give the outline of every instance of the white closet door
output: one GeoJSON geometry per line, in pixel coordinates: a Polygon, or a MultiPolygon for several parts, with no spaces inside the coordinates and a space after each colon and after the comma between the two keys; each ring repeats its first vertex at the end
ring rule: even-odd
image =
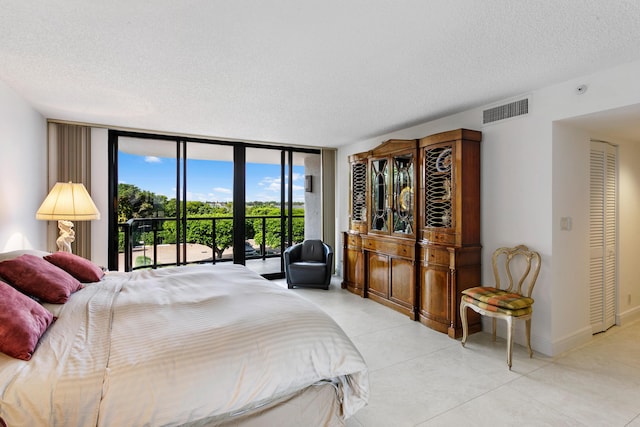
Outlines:
{"type": "Polygon", "coordinates": [[[610,144],[598,141],[591,141],[590,205],[590,320],[593,333],[604,331],[615,324],[616,309],[617,271],[617,148],[610,144]]]}

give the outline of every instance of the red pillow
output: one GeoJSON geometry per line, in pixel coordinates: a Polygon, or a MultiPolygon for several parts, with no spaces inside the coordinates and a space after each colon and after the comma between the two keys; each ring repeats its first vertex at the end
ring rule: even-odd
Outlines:
{"type": "Polygon", "coordinates": [[[25,254],[13,259],[0,262],[0,275],[14,287],[26,294],[34,297],[42,301],[52,303],[66,303],[70,294],[84,287],[79,281],[65,271],[48,262],[42,258],[33,255],[25,254]]]}
{"type": "Polygon", "coordinates": [[[64,270],[81,282],[95,282],[100,281],[104,274],[103,270],[91,261],[77,255],[67,252],[58,252],[45,256],[44,259],[64,270]]]}
{"type": "Polygon", "coordinates": [[[53,315],[38,303],[0,280],[0,351],[12,357],[24,360],[30,359],[42,335],[53,321],[53,315]]]}

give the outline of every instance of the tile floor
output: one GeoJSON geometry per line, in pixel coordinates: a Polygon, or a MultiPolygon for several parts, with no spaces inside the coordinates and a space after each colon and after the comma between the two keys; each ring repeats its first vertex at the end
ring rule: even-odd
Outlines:
{"type": "Polygon", "coordinates": [[[587,345],[552,359],[536,353],[530,360],[525,348],[515,344],[512,371],[507,369],[505,341],[500,339],[494,344],[489,333],[479,333],[470,336],[465,349],[458,340],[453,340],[379,304],[352,294],[340,288],[340,277],[334,277],[329,291],[310,289],[293,290],[316,303],[337,321],[357,346],[369,366],[371,391],[369,405],[347,421],[347,427],[456,426],[470,425],[481,426],[640,426],[640,320],[599,334],[587,345]]]}

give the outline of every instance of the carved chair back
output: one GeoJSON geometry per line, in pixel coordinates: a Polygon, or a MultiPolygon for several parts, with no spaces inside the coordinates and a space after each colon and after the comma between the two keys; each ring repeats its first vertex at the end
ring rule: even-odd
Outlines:
{"type": "Polygon", "coordinates": [[[531,297],[541,266],[541,259],[539,253],[534,251],[530,251],[526,245],[520,245],[513,248],[503,247],[498,249],[493,253],[492,262],[496,288],[528,297],[531,297]],[[502,279],[505,279],[505,284],[502,279]]]}

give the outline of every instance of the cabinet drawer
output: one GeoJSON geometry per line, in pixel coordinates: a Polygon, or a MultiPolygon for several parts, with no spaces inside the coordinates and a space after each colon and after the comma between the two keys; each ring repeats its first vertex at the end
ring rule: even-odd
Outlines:
{"type": "Polygon", "coordinates": [[[359,235],[348,235],[347,240],[347,246],[350,247],[355,247],[359,248],[361,245],[361,239],[359,235]]]}
{"type": "Polygon", "coordinates": [[[402,245],[396,245],[394,249],[395,249],[395,252],[390,252],[390,255],[397,255],[397,256],[406,258],[415,259],[415,248],[414,246],[402,245]]]}
{"type": "Polygon", "coordinates": [[[448,266],[450,263],[450,255],[449,251],[438,248],[430,247],[424,247],[423,245],[422,250],[423,254],[422,259],[426,264],[430,264],[448,266]]]}
{"type": "Polygon", "coordinates": [[[362,247],[366,250],[378,252],[386,254],[390,256],[402,257],[411,259],[415,259],[415,245],[404,244],[397,242],[391,242],[369,239],[363,239],[362,247]]]}
{"type": "Polygon", "coordinates": [[[455,233],[446,233],[441,231],[427,230],[424,233],[424,237],[427,241],[435,243],[444,244],[455,244],[456,238],[455,233]]]}

